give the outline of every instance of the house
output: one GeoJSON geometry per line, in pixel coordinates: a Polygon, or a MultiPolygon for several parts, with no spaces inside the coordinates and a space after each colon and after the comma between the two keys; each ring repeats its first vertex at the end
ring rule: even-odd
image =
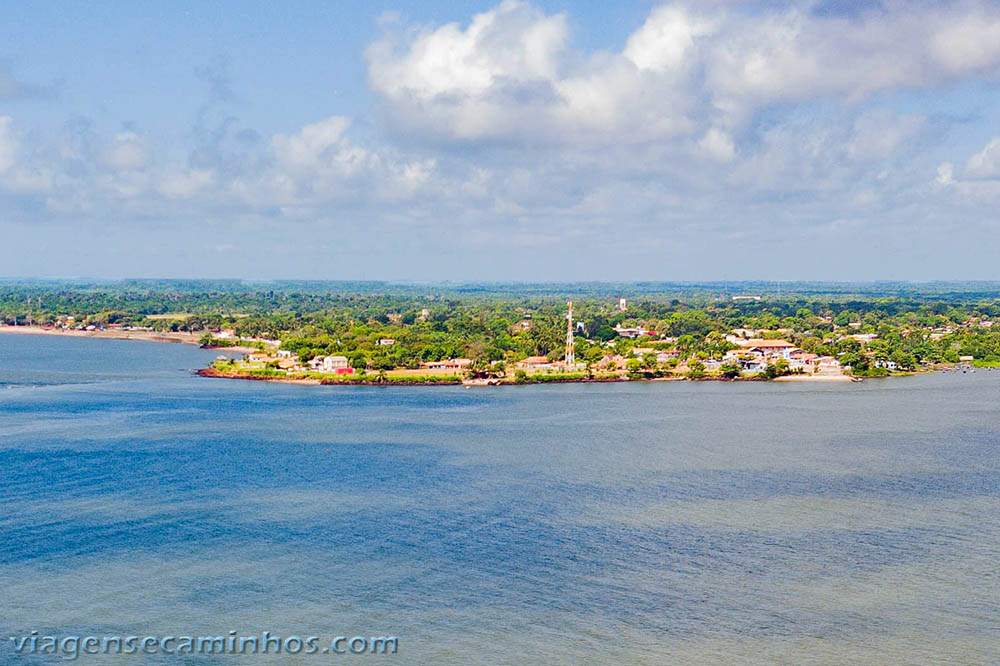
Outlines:
{"type": "Polygon", "coordinates": [[[280,359],[290,359],[295,358],[296,355],[290,350],[279,349],[277,352],[277,357],[280,359]]]}
{"type": "Polygon", "coordinates": [[[682,354],[682,351],[677,349],[672,349],[668,350],[661,350],[657,352],[657,363],[665,363],[673,359],[679,359],[682,354]]]}
{"type": "Polygon", "coordinates": [[[802,350],[795,350],[791,352],[789,360],[789,367],[792,371],[800,369],[804,371],[810,371],[815,368],[816,362],[819,357],[817,354],[806,352],[802,350]]]}
{"type": "Polygon", "coordinates": [[[377,345],[382,346],[391,346],[397,343],[395,339],[388,338],[378,339],[377,345]]]}
{"type": "Polygon", "coordinates": [[[213,336],[218,339],[228,340],[233,339],[237,337],[234,329],[222,329],[213,336]]]}
{"type": "Polygon", "coordinates": [[[613,328],[620,337],[629,338],[635,338],[646,335],[650,332],[640,326],[635,328],[631,328],[623,327],[619,324],[613,328]]]}
{"type": "Polygon", "coordinates": [[[515,367],[519,369],[532,370],[552,368],[553,364],[548,360],[546,356],[530,356],[517,362],[515,367]]]}
{"type": "Polygon", "coordinates": [[[620,368],[625,366],[625,358],[620,355],[604,355],[597,364],[599,367],[606,368],[620,368]]]}
{"type": "Polygon", "coordinates": [[[861,333],[857,334],[852,334],[845,337],[859,342],[865,344],[869,343],[878,338],[878,334],[872,333],[861,333]]]}
{"type": "Polygon", "coordinates": [[[656,352],[655,348],[647,347],[636,347],[632,349],[633,355],[637,357],[642,357],[646,354],[651,354],[656,352]]]}
{"type": "Polygon", "coordinates": [[[627,310],[627,299],[623,297],[621,297],[620,299],[619,297],[618,307],[619,311],[623,312],[627,310]]]}
{"type": "Polygon", "coordinates": [[[334,355],[336,356],[319,356],[312,359],[308,362],[309,367],[315,371],[324,372],[333,372],[340,374],[353,372],[353,368],[350,368],[348,359],[344,356],[334,355]]]}
{"type": "Polygon", "coordinates": [[[451,359],[445,359],[437,361],[422,362],[421,367],[432,370],[460,370],[468,367],[471,363],[471,359],[465,358],[455,358],[451,359]]]}
{"type": "Polygon", "coordinates": [[[842,370],[840,362],[835,358],[831,356],[823,356],[816,359],[816,374],[842,374],[842,370]]]}
{"type": "Polygon", "coordinates": [[[758,352],[763,356],[767,358],[779,357],[788,360],[791,356],[791,352],[798,348],[793,344],[783,339],[751,339],[741,342],[737,342],[744,350],[753,352],[754,351],[758,352]]]}

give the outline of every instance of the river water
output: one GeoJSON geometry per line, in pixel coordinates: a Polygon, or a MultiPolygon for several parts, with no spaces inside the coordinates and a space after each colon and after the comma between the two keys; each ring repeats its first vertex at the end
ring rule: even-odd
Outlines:
{"type": "Polygon", "coordinates": [[[167,655],[81,655],[79,663],[232,664],[989,664],[1000,661],[1000,371],[937,374],[851,384],[639,383],[500,387],[318,387],[200,378],[190,373],[217,354],[178,344],[6,335],[0,341],[0,663],[63,664],[67,654],[18,653],[7,636],[226,636],[237,635],[318,636],[321,649],[337,637],[397,636],[397,654],[167,655]]]}

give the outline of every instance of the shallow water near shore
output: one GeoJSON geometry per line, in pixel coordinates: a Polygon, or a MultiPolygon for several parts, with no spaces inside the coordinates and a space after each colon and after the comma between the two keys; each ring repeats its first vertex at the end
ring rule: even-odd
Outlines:
{"type": "Polygon", "coordinates": [[[472,389],[457,387],[325,387],[201,378],[191,374],[220,353],[183,345],[19,335],[0,340],[0,663],[63,664],[64,656],[16,655],[6,638],[36,631],[56,635],[240,635],[397,636],[397,655],[81,656],[80,663],[678,664],[984,664],[1000,662],[1000,371],[933,374],[852,384],[676,382],[544,385],[472,389]]]}

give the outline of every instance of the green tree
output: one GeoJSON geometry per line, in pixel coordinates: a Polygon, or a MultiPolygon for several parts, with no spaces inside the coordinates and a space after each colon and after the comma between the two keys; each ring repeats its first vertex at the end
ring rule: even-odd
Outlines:
{"type": "Polygon", "coordinates": [[[688,371],[687,376],[692,379],[697,379],[706,376],[706,366],[703,362],[695,360],[688,363],[688,371]]]}
{"type": "Polygon", "coordinates": [[[733,379],[741,376],[742,370],[739,364],[734,362],[727,362],[720,365],[719,369],[721,376],[729,379],[733,379]]]}

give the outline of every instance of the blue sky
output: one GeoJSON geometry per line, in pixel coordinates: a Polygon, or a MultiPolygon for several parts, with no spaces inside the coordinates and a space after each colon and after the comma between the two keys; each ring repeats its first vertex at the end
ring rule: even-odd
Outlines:
{"type": "Polygon", "coordinates": [[[6,3],[0,14],[0,234],[0,275],[377,279],[995,279],[1000,235],[1000,9],[996,2],[705,0],[696,3],[434,2],[321,3],[300,1],[278,4],[258,2],[6,3]]]}

